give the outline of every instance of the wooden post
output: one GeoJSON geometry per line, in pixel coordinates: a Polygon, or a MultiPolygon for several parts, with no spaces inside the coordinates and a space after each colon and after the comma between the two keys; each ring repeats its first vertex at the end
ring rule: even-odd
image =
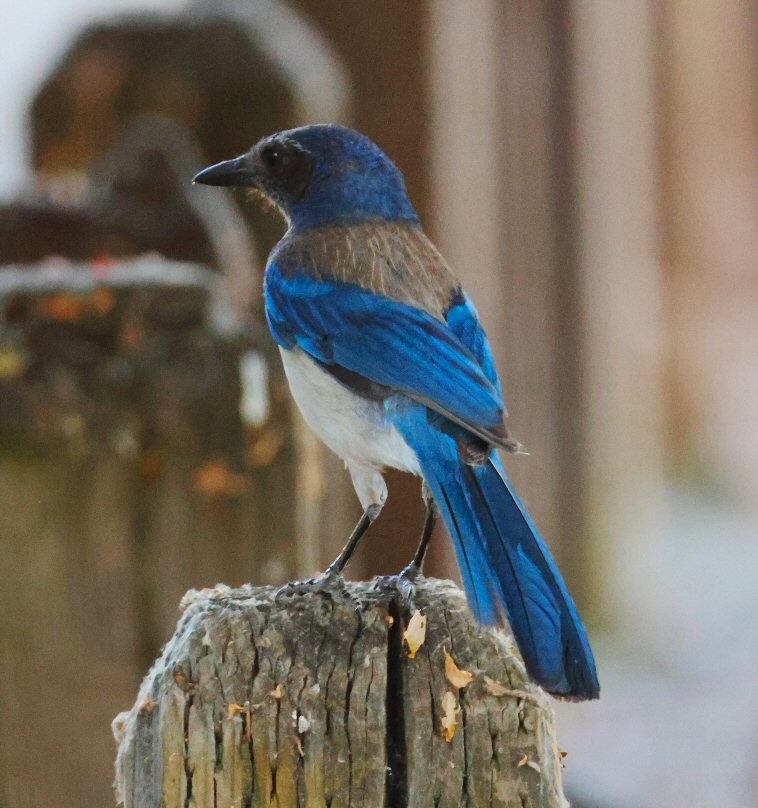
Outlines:
{"type": "Polygon", "coordinates": [[[371,583],[349,583],[344,594],[276,597],[271,587],[214,588],[187,593],[176,632],[145,679],[133,708],[114,719],[114,732],[119,743],[116,789],[124,808],[227,808],[231,806],[377,806],[405,807],[567,806],[561,786],[561,754],[555,742],[552,710],[547,695],[526,679],[523,666],[506,635],[474,625],[461,592],[450,582],[427,579],[419,582],[413,607],[402,606],[397,596],[375,589],[371,583]],[[428,620],[423,631],[414,630],[421,614],[428,620]]]}

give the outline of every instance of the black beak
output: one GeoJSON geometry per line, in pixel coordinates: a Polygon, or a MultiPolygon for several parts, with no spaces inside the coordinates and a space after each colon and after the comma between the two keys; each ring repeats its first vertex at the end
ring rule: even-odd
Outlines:
{"type": "Polygon", "coordinates": [[[202,170],[194,176],[192,182],[202,184],[218,186],[254,186],[256,182],[256,173],[251,169],[247,155],[243,156],[212,165],[202,170]]]}

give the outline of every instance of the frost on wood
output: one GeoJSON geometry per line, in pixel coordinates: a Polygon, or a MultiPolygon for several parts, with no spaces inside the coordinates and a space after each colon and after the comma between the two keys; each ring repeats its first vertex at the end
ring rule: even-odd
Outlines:
{"type": "Polygon", "coordinates": [[[412,607],[366,583],[348,584],[345,595],[289,595],[276,601],[274,589],[246,587],[193,591],[185,597],[177,630],[143,683],[134,707],[113,721],[118,744],[116,795],[125,808],[242,808],[246,806],[337,808],[444,808],[465,805],[481,808],[550,808],[567,805],[561,787],[561,757],[554,735],[553,714],[547,697],[525,678],[523,667],[506,635],[477,627],[467,610],[462,593],[450,583],[428,579],[420,581],[412,607]],[[428,619],[423,640],[412,660],[403,637],[416,610],[428,619]]]}

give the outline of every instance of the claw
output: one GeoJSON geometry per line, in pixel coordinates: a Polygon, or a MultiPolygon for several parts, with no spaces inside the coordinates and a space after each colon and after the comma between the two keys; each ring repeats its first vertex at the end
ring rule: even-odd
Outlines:
{"type": "Polygon", "coordinates": [[[339,573],[328,571],[322,575],[300,581],[289,582],[278,589],[273,599],[278,604],[282,598],[293,597],[301,597],[311,594],[321,594],[333,600],[338,596],[345,598],[351,597],[345,585],[344,577],[339,573]]]}
{"type": "Polygon", "coordinates": [[[397,592],[405,602],[412,603],[415,596],[416,590],[415,584],[422,571],[414,564],[412,563],[407,566],[397,575],[390,575],[378,577],[374,585],[377,590],[384,592],[397,592]]]}
{"type": "Polygon", "coordinates": [[[423,573],[421,567],[414,562],[411,562],[402,570],[399,577],[406,579],[414,586],[419,577],[423,577],[423,573]]]}

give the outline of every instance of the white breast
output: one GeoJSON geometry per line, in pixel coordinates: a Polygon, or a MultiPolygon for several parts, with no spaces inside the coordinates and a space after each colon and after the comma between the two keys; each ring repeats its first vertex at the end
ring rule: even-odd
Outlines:
{"type": "Polygon", "coordinates": [[[318,365],[304,352],[296,348],[281,351],[285,371],[293,395],[306,421],[323,442],[349,465],[377,468],[389,467],[420,474],[418,462],[413,452],[393,426],[387,423],[385,410],[382,403],[367,400],[355,394],[318,365]]]}

